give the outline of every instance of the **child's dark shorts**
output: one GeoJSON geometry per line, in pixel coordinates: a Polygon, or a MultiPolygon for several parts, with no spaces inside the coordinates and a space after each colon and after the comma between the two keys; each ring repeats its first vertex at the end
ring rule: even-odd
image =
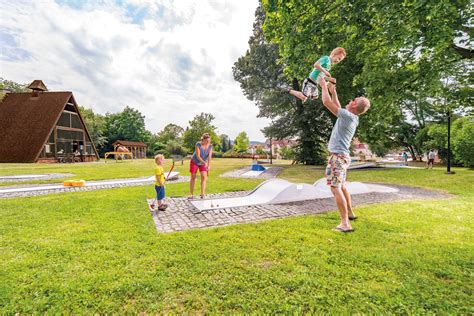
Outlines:
{"type": "Polygon", "coordinates": [[[155,189],[157,196],[157,200],[163,200],[165,197],[165,187],[163,187],[155,185],[155,189]]]}
{"type": "Polygon", "coordinates": [[[306,78],[303,82],[302,88],[302,92],[306,97],[313,98],[317,98],[319,95],[318,86],[316,82],[309,78],[306,78]]]}

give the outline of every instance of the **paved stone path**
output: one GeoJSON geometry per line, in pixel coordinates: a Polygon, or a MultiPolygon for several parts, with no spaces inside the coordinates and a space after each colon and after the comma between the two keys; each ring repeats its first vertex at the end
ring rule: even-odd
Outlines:
{"type": "Polygon", "coordinates": [[[251,170],[251,166],[241,168],[219,175],[222,177],[231,177],[261,179],[269,179],[276,178],[276,176],[280,173],[283,168],[279,167],[267,166],[269,169],[262,173],[258,176],[257,177],[247,176],[243,176],[243,174],[251,170]]]}
{"type": "MultiPolygon", "coordinates": [[[[267,205],[258,205],[202,211],[197,210],[185,197],[172,198],[165,198],[164,203],[170,205],[166,211],[155,211],[151,212],[152,217],[158,231],[165,233],[180,231],[191,229],[205,228],[245,223],[253,223],[267,220],[301,215],[325,213],[336,210],[337,208],[333,198],[328,198],[281,204],[267,205]]],[[[396,193],[378,193],[358,194],[352,196],[353,205],[357,206],[365,204],[376,203],[399,200],[418,199],[447,198],[451,195],[426,189],[397,185],[387,185],[401,190],[396,193]]],[[[211,195],[208,195],[208,198],[212,197],[217,198],[240,196],[244,196],[251,191],[242,191],[211,195]]]]}
{"type": "MultiPolygon", "coordinates": [[[[65,186],[54,184],[47,184],[6,186],[0,187],[0,199],[3,198],[12,198],[34,196],[59,193],[70,192],[89,191],[94,190],[116,188],[134,186],[145,185],[154,183],[154,180],[149,180],[149,176],[138,182],[126,182],[132,179],[119,179],[103,180],[104,184],[100,184],[101,181],[92,181],[97,183],[97,185],[78,187],[65,186]],[[32,188],[35,187],[43,188],[43,190],[32,191],[14,192],[2,193],[1,190],[28,188],[32,188]],[[119,181],[121,180],[125,181],[120,183],[106,183],[112,181],[119,181]]],[[[180,176],[176,179],[171,179],[167,180],[167,183],[190,182],[190,176],[180,176]]]]}

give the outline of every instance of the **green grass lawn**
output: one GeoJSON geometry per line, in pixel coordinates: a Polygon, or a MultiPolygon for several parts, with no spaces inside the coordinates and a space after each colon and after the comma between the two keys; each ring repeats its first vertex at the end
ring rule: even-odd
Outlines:
{"type": "MultiPolygon", "coordinates": [[[[337,213],[281,219],[254,224],[247,224],[169,234],[158,234],[144,201],[144,196],[153,196],[153,186],[143,186],[15,199],[0,200],[1,223],[0,314],[27,313],[75,313],[204,312],[270,313],[281,312],[386,313],[431,313],[472,314],[474,248],[473,243],[474,171],[458,168],[455,175],[445,175],[442,168],[432,170],[384,170],[350,172],[350,180],[406,184],[450,192],[454,198],[424,201],[403,201],[364,206],[356,209],[360,218],[353,226],[358,230],[352,234],[342,234],[331,231],[338,221],[337,213]]],[[[73,172],[87,179],[98,179],[109,174],[118,174],[122,177],[149,175],[151,160],[130,164],[84,165],[28,165],[24,173],[73,172]]],[[[251,163],[243,160],[216,159],[209,183],[209,192],[245,190],[255,187],[260,180],[220,178],[215,175],[251,163]]],[[[324,174],[310,166],[286,166],[280,177],[293,181],[312,183],[324,174]]],[[[188,183],[169,184],[167,191],[170,195],[187,195],[188,183]]],[[[178,170],[187,175],[187,164],[178,170]]],[[[0,166],[3,175],[8,167],[0,166]]]]}

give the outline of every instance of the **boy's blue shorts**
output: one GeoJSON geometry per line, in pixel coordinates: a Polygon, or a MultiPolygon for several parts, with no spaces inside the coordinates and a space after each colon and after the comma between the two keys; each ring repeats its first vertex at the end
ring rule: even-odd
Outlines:
{"type": "Polygon", "coordinates": [[[157,196],[157,200],[163,200],[165,197],[165,187],[157,186],[155,184],[155,189],[157,196]]]}

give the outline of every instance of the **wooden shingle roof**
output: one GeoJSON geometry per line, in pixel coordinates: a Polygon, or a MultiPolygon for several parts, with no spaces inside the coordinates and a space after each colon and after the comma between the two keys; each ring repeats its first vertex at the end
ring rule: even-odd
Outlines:
{"type": "Polygon", "coordinates": [[[28,87],[29,89],[45,91],[49,91],[48,90],[45,84],[40,80],[34,80],[28,87]]]}
{"type": "Polygon", "coordinates": [[[113,143],[114,146],[120,144],[124,146],[128,146],[143,147],[147,147],[147,145],[142,142],[130,141],[122,140],[118,140],[113,143]]]}
{"type": "Polygon", "coordinates": [[[6,96],[0,104],[0,162],[35,162],[66,104],[72,97],[72,92],[45,92],[36,97],[32,97],[32,93],[11,93],[6,96]]]}

